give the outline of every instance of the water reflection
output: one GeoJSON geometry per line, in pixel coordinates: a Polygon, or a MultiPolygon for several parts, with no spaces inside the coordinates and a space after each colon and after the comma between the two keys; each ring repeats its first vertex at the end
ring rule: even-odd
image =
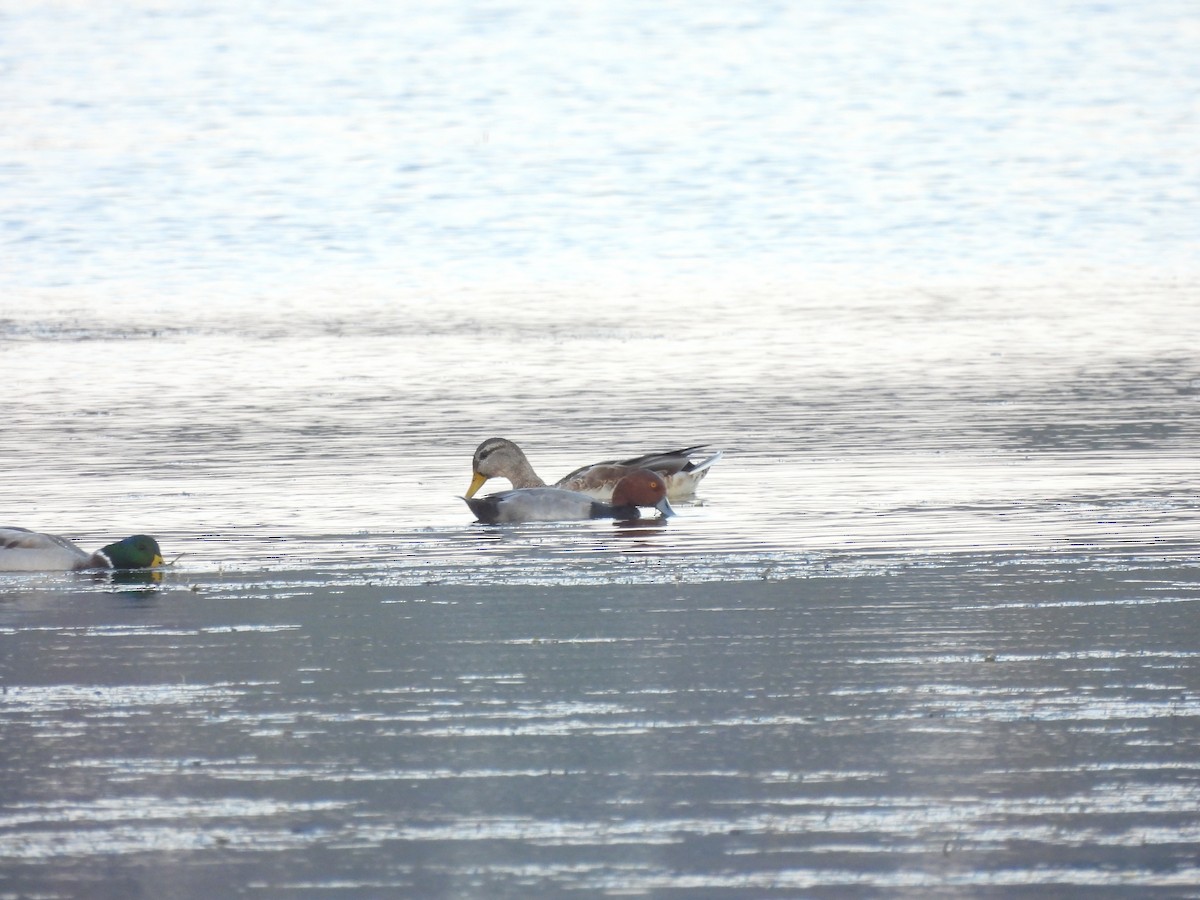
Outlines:
{"type": "MultiPolygon", "coordinates": [[[[1115,855],[1140,884],[1170,886],[1195,870],[1176,848],[1193,839],[1196,764],[1186,735],[1200,716],[1200,697],[1185,677],[1195,650],[1169,627],[1175,609],[1197,598],[1197,580],[1171,581],[1132,566],[1074,587],[1075,599],[1036,605],[1007,602],[1075,571],[1075,562],[997,577],[989,565],[928,563],[877,575],[829,574],[797,581],[508,587],[487,584],[353,587],[310,573],[212,578],[201,598],[141,610],[133,623],[121,603],[74,602],[16,613],[0,635],[7,686],[0,730],[22,738],[4,764],[27,777],[7,780],[0,801],[0,855],[27,884],[54,882],[47,867],[168,849],[184,868],[215,853],[235,854],[224,877],[250,878],[270,859],[287,860],[288,884],[385,883],[400,853],[457,881],[474,871],[493,893],[527,888],[685,890],[721,884],[750,895],[777,882],[832,886],[862,881],[889,888],[955,877],[962,886],[1037,882],[1054,860],[1071,859],[1069,884],[1082,886],[1115,855]],[[1160,603],[1143,594],[1137,633],[1120,598],[1153,583],[1160,603]],[[69,776],[76,798],[59,798],[52,786],[69,776]],[[884,859],[888,862],[863,875],[862,858],[884,859]],[[513,858],[525,859],[519,879],[507,869],[513,858]]],[[[596,531],[604,545],[631,532],[609,526],[596,531]]],[[[404,881],[400,893],[427,895],[419,880],[404,881]]]]}
{"type": "Polygon", "coordinates": [[[651,518],[621,522],[614,522],[615,529],[612,533],[612,537],[629,539],[636,538],[658,537],[662,529],[667,527],[669,521],[665,518],[651,518]]]}

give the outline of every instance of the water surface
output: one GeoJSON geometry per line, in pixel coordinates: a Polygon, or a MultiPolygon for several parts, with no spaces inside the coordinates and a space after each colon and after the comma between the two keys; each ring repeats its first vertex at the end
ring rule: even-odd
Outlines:
{"type": "Polygon", "coordinates": [[[157,576],[0,575],[0,895],[56,897],[1000,896],[1188,896],[1197,882],[1199,463],[1197,19],[1186,5],[767,4],[541,9],[531,4],[172,5],[12,4],[4,16],[0,228],[0,521],[66,535],[91,550],[127,533],[152,532],[175,564],[157,576]],[[494,434],[517,440],[548,479],[589,461],[708,441],[726,456],[670,523],[476,526],[462,501],[474,446],[494,434]]]}

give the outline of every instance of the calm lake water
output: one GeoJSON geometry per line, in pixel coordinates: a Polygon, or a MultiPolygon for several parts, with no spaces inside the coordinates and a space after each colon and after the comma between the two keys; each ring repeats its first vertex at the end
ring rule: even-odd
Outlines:
{"type": "Polygon", "coordinates": [[[157,535],[172,566],[158,577],[0,573],[0,897],[337,897],[1200,896],[1200,353],[1200,15],[1190,4],[910,3],[582,4],[27,2],[16,0],[0,14],[0,402],[0,522],[66,535],[89,550],[135,531],[157,535]],[[516,439],[547,478],[592,460],[709,441],[726,456],[670,523],[475,526],[463,502],[474,446],[494,434],[516,439]]]}

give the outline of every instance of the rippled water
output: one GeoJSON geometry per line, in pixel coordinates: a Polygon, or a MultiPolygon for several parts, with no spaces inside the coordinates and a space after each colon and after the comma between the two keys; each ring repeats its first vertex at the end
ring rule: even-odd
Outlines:
{"type": "Polygon", "coordinates": [[[6,650],[6,773],[0,839],[8,889],[48,889],[62,896],[194,896],[231,890],[271,896],[560,896],[568,893],[727,896],[941,893],[953,897],[1021,885],[1082,897],[1103,886],[1176,897],[1196,883],[1197,794],[1194,572],[1153,562],[1100,569],[1066,559],[1057,567],[985,557],[913,566],[903,572],[762,582],[548,586],[519,591],[493,584],[336,588],[318,574],[281,573],[208,584],[199,596],[168,589],[47,597],[35,590],[9,606],[0,635],[6,650]]]}
{"type": "Polygon", "coordinates": [[[911,554],[981,550],[1040,553],[1080,547],[1099,552],[1137,548],[1186,557],[1194,550],[1200,369],[1192,351],[1197,333],[1189,288],[1159,284],[886,290],[776,289],[736,294],[733,285],[687,290],[679,301],[705,315],[674,322],[645,314],[640,293],[585,300],[575,291],[524,297],[518,316],[498,297],[471,291],[429,307],[402,296],[383,308],[362,295],[334,311],[266,304],[207,323],[179,308],[131,333],[40,308],[36,322],[13,318],[1,360],[8,378],[30,383],[1,438],[11,474],[4,487],[8,507],[39,528],[68,532],[90,546],[130,531],[152,530],[189,573],[317,565],[335,574],[399,582],[498,580],[657,579],[665,558],[695,579],[809,574],[831,564],[903,560],[911,554]],[[475,528],[461,500],[475,443],[495,432],[519,439],[543,474],[555,478],[581,461],[706,440],[726,451],[691,507],[667,528],[630,532],[607,525],[532,526],[515,532],[475,528]],[[614,546],[644,549],[633,559],[608,553],[614,546]]]}
{"type": "Polygon", "coordinates": [[[792,896],[1187,895],[1197,871],[1200,682],[1194,608],[1200,571],[1200,375],[1197,19],[1186,6],[882,4],[869,10],[833,3],[539,9],[534,5],[241,5],[13,3],[4,16],[0,208],[0,522],[64,534],[90,549],[134,531],[156,534],[174,565],[157,577],[0,574],[0,896],[792,896]],[[463,502],[473,447],[493,434],[516,439],[547,478],[591,460],[708,441],[726,456],[670,523],[475,526],[463,502]]]}

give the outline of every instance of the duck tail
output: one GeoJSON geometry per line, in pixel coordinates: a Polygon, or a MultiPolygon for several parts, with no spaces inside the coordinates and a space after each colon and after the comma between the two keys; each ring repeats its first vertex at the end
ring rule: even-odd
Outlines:
{"type": "Polygon", "coordinates": [[[696,475],[707,470],[718,462],[723,456],[723,451],[717,451],[712,455],[698,463],[694,464],[689,470],[690,474],[696,475]]]}
{"type": "Polygon", "coordinates": [[[499,516],[499,510],[497,502],[490,498],[473,498],[463,497],[463,499],[476,517],[478,521],[484,524],[496,524],[499,516]]]}

